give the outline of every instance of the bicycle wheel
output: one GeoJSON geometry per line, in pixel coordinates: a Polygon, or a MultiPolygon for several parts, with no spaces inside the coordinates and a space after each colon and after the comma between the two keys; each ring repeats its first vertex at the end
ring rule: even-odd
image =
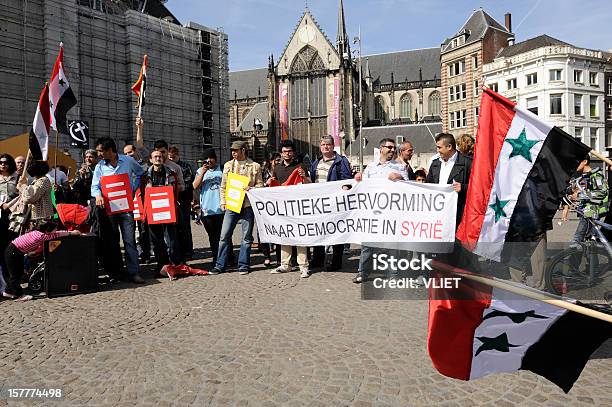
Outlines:
{"type": "Polygon", "coordinates": [[[612,260],[605,248],[590,244],[576,248],[569,248],[554,256],[550,261],[545,272],[545,277],[548,291],[558,295],[570,295],[574,298],[586,300],[603,300],[610,289],[612,281],[612,260]]]}

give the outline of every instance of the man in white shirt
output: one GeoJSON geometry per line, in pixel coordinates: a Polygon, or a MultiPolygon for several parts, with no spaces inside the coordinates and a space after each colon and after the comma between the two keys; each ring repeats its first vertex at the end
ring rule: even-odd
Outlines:
{"type": "MultiPolygon", "coordinates": [[[[383,138],[380,143],[380,157],[378,162],[370,162],[362,173],[356,173],[355,180],[360,181],[369,178],[386,178],[393,181],[404,180],[408,180],[408,176],[405,165],[399,163],[393,159],[396,149],[395,141],[389,138],[383,138]]],[[[353,280],[354,283],[361,283],[367,279],[367,264],[371,261],[372,255],[372,248],[362,244],[362,248],[360,257],[359,268],[357,274],[353,280]]]]}

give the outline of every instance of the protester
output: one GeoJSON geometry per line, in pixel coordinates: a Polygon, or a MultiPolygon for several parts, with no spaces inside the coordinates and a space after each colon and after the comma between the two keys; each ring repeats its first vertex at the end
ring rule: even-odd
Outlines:
{"type": "Polygon", "coordinates": [[[425,183],[426,181],[427,174],[426,173],[423,169],[420,169],[414,172],[415,177],[415,181],[419,183],[425,183]]]}
{"type": "Polygon", "coordinates": [[[408,180],[416,180],[415,173],[410,164],[410,161],[413,155],[414,151],[414,147],[410,141],[404,141],[399,145],[399,149],[397,158],[397,162],[405,166],[408,176],[408,180]]]}
{"type": "MultiPolygon", "coordinates": [[[[16,171],[17,169],[16,162],[11,155],[5,153],[0,155],[0,204],[3,205],[11,201],[18,196],[17,184],[19,177],[16,171]]],[[[4,209],[0,209],[0,254],[3,253],[10,241],[8,229],[10,212],[4,209]]],[[[2,270],[7,273],[4,261],[4,256],[0,256],[0,285],[4,286],[3,281],[8,278],[8,274],[3,280],[2,275],[2,270]]]]}
{"type": "Polygon", "coordinates": [[[178,228],[177,230],[183,259],[188,260],[193,257],[193,244],[191,226],[191,207],[193,200],[193,180],[194,182],[193,170],[190,164],[181,160],[179,149],[175,146],[170,146],[168,150],[168,156],[169,160],[177,164],[181,168],[185,187],[185,189],[178,194],[179,215],[178,220],[178,228]]]}
{"type": "Polygon", "coordinates": [[[246,190],[253,187],[257,188],[263,186],[261,171],[261,166],[257,163],[247,157],[247,146],[246,142],[238,141],[234,141],[231,146],[232,159],[225,164],[223,168],[223,174],[220,189],[221,209],[225,212],[222,226],[219,250],[215,267],[208,273],[213,274],[217,274],[225,271],[229,256],[232,235],[238,221],[242,220],[242,240],[240,250],[238,265],[240,275],[247,275],[250,271],[250,258],[251,244],[253,241],[254,214],[251,205],[247,196],[245,196],[240,214],[226,209],[225,193],[228,176],[229,173],[235,173],[246,177],[250,180],[246,190]]]}
{"type": "MultiPolygon", "coordinates": [[[[295,146],[292,140],[283,140],[280,145],[282,162],[274,167],[272,176],[268,181],[268,186],[270,186],[274,180],[282,184],[287,181],[295,170],[301,178],[302,183],[310,183],[311,180],[308,174],[308,170],[306,166],[298,162],[295,158],[295,146]]],[[[293,247],[286,245],[281,245],[281,264],[275,269],[270,272],[274,274],[283,273],[291,271],[291,258],[293,247]]],[[[301,274],[301,278],[308,278],[310,274],[308,258],[307,257],[307,247],[303,246],[297,246],[297,261],[301,274]]]]}
{"type": "Polygon", "coordinates": [[[8,204],[11,211],[9,229],[14,235],[12,238],[39,224],[47,221],[53,217],[54,213],[54,209],[51,197],[52,184],[46,176],[49,170],[48,164],[44,161],[33,161],[28,164],[25,175],[23,173],[18,182],[17,187],[20,196],[8,204]],[[31,185],[27,185],[27,174],[34,177],[34,179],[31,185]]]}
{"type": "MultiPolygon", "coordinates": [[[[176,266],[180,265],[182,262],[181,252],[177,235],[177,231],[175,223],[168,223],[164,224],[149,224],[149,229],[153,244],[157,264],[156,269],[157,278],[161,275],[160,272],[162,267],[170,263],[176,266]]],[[[163,163],[163,155],[161,151],[155,150],[150,153],[151,161],[151,165],[148,170],[147,177],[147,187],[172,186],[174,193],[174,201],[170,203],[178,207],[177,182],[177,177],[176,173],[163,163]]]]}
{"type": "MultiPolygon", "coordinates": [[[[280,164],[281,160],[281,155],[277,152],[272,152],[267,160],[264,164],[262,168],[262,178],[264,185],[268,186],[267,185],[268,180],[272,177],[273,171],[276,165],[280,164]]],[[[260,243],[262,252],[264,255],[264,264],[267,268],[272,264],[271,257],[272,247],[276,246],[276,260],[277,264],[280,264],[280,245],[275,245],[268,243],[260,243]]]]}
{"type": "MultiPolygon", "coordinates": [[[[327,135],[320,138],[320,151],[322,155],[311,164],[310,172],[313,182],[318,183],[352,179],[350,164],[347,158],[339,154],[334,151],[334,140],[332,136],[327,135]]],[[[312,269],[324,266],[326,271],[336,271],[342,268],[342,259],[344,244],[339,244],[332,247],[332,259],[331,263],[325,266],[324,262],[325,256],[325,250],[324,246],[317,246],[313,248],[313,260],[310,265],[312,269]]]]}
{"type": "Polygon", "coordinates": [[[470,158],[473,158],[474,150],[475,140],[473,136],[469,134],[463,134],[456,140],[457,150],[462,154],[470,158]]]}
{"type": "Polygon", "coordinates": [[[472,159],[457,151],[455,139],[453,135],[446,133],[440,133],[435,137],[437,150],[439,157],[433,160],[427,175],[427,182],[441,184],[441,185],[452,184],[454,189],[458,194],[456,221],[456,228],[460,224],[467,196],[468,183],[470,178],[472,163],[472,159]]]}
{"type": "Polygon", "coordinates": [[[20,177],[25,169],[25,162],[26,160],[24,156],[20,155],[16,157],[15,156],[16,172],[17,176],[20,177]]]}
{"type": "Polygon", "coordinates": [[[608,187],[602,169],[598,168],[593,169],[590,165],[590,157],[586,156],[579,164],[577,171],[581,174],[577,181],[583,190],[575,192],[572,198],[580,202],[580,210],[583,212],[578,214],[579,222],[572,240],[573,244],[579,244],[584,241],[587,233],[589,224],[586,218],[593,218],[598,219],[604,216],[608,211],[608,187]]]}
{"type": "Polygon", "coordinates": [[[133,158],[117,153],[117,148],[113,139],[106,137],[96,140],[96,150],[102,159],[95,168],[92,181],[91,194],[95,199],[96,204],[99,209],[97,212],[101,226],[100,237],[103,243],[105,264],[109,273],[113,273],[113,277],[118,277],[118,270],[113,267],[121,268],[121,252],[119,244],[119,230],[121,230],[121,236],[125,250],[125,260],[129,279],[136,284],[144,283],[144,279],[139,274],[138,254],[135,242],[135,231],[133,213],[127,212],[109,215],[103,210],[105,203],[102,195],[100,178],[103,176],[127,174],[130,180],[132,194],[138,187],[144,172],[141,167],[133,158]]]}
{"type": "MultiPolygon", "coordinates": [[[[394,140],[389,138],[385,138],[380,141],[379,147],[380,149],[380,157],[378,162],[370,162],[362,173],[356,173],[355,180],[360,181],[363,179],[377,178],[386,179],[393,181],[404,180],[408,180],[408,176],[405,165],[399,163],[393,159],[396,149],[394,140]]],[[[372,247],[362,244],[361,252],[358,271],[353,280],[354,283],[361,283],[367,280],[369,263],[371,262],[373,252],[372,247]]]]}
{"type": "Polygon", "coordinates": [[[23,291],[21,284],[24,272],[24,258],[26,254],[37,251],[45,241],[56,239],[63,236],[80,234],[80,231],[54,231],[57,226],[54,222],[50,221],[39,225],[36,229],[16,238],[9,244],[4,253],[4,257],[8,270],[8,277],[6,289],[1,295],[5,298],[14,299],[18,301],[26,301],[33,298],[29,295],[23,295],[23,291]]]}
{"type": "MultiPolygon", "coordinates": [[[[139,116],[136,120],[137,136],[137,142],[135,143],[141,147],[138,147],[133,144],[126,144],[123,149],[124,155],[134,158],[146,173],[149,167],[149,159],[150,153],[144,146],[143,126],[138,124],[143,122],[139,116]]],[[[137,243],[139,251],[139,259],[140,263],[149,263],[151,255],[150,234],[146,221],[138,220],[136,224],[138,234],[137,239],[137,243]]],[[[144,205],[144,191],[145,185],[140,185],[141,201],[144,205]]]]}
{"type": "MultiPolygon", "coordinates": [[[[210,247],[213,259],[212,263],[215,265],[217,261],[222,227],[224,215],[221,206],[220,187],[222,180],[223,172],[217,161],[216,151],[212,148],[208,148],[202,153],[203,164],[197,171],[192,187],[196,190],[200,191],[199,197],[200,207],[200,219],[208,235],[210,247]]],[[[231,250],[232,245],[230,242],[229,259],[229,264],[233,264],[233,250],[231,250]]]]}
{"type": "Polygon", "coordinates": [[[84,162],[78,172],[73,185],[72,190],[75,202],[87,207],[91,199],[91,185],[93,176],[93,172],[97,164],[97,151],[90,149],[84,153],[84,162]]]}

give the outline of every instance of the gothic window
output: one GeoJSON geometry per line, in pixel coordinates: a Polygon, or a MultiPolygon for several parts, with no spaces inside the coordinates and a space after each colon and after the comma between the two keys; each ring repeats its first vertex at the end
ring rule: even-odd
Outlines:
{"type": "Polygon", "coordinates": [[[440,114],[440,95],[438,91],[435,91],[430,94],[429,99],[429,105],[428,107],[429,115],[439,116],[440,114]]]}
{"type": "Polygon", "coordinates": [[[325,66],[321,58],[318,53],[313,47],[309,46],[304,46],[295,57],[292,63],[291,68],[291,73],[305,73],[309,71],[318,71],[325,70],[325,66]]]}
{"type": "Polygon", "coordinates": [[[374,103],[375,107],[375,119],[380,120],[385,120],[385,114],[384,101],[382,97],[378,95],[375,99],[374,103]]]}
{"type": "Polygon", "coordinates": [[[249,108],[245,109],[242,113],[241,120],[240,120],[241,122],[245,120],[244,119],[247,117],[248,113],[249,115],[250,109],[249,108]]]}
{"type": "Polygon", "coordinates": [[[412,107],[412,100],[411,96],[407,93],[405,93],[400,99],[400,118],[409,118],[411,117],[412,107]]]}

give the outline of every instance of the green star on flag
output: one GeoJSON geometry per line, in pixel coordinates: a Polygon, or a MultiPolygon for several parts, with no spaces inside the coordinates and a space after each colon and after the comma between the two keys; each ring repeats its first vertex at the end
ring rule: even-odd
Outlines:
{"type": "Polygon", "coordinates": [[[496,196],[495,201],[496,202],[488,206],[492,209],[493,209],[495,216],[495,223],[497,223],[501,217],[505,217],[507,216],[503,209],[507,204],[509,200],[504,201],[500,201],[498,196],[496,196]]]}
{"type": "Polygon", "coordinates": [[[525,129],[524,127],[518,138],[512,139],[506,138],[505,142],[509,143],[512,147],[512,151],[509,158],[517,156],[521,156],[530,162],[532,162],[531,153],[530,151],[533,146],[540,142],[540,140],[528,140],[525,129]]]}

